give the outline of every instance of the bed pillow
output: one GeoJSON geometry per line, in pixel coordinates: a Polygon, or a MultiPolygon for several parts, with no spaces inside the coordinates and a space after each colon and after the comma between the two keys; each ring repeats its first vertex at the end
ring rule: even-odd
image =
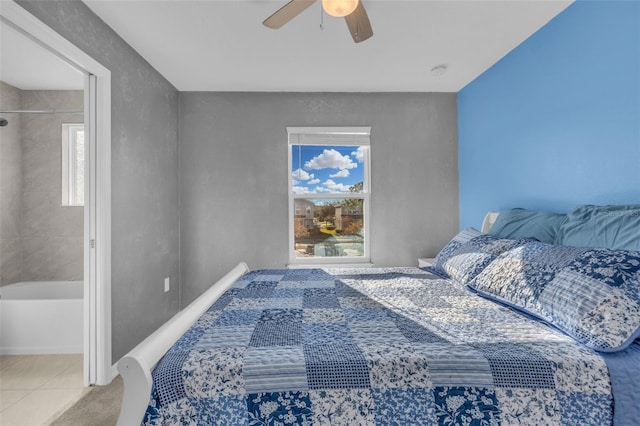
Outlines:
{"type": "Polygon", "coordinates": [[[458,234],[438,253],[429,269],[441,276],[452,279],[465,285],[479,273],[494,259],[500,254],[522,243],[521,241],[501,239],[481,232],[473,228],[468,228],[458,234]]]}
{"type": "Polygon", "coordinates": [[[550,243],[554,243],[559,228],[561,224],[565,219],[567,215],[543,211],[530,210],[519,208],[501,211],[488,233],[499,238],[515,239],[531,237],[543,242],[550,243]]]}
{"type": "Polygon", "coordinates": [[[603,352],[614,352],[624,349],[636,338],[640,336],[640,252],[611,249],[602,249],[553,245],[540,242],[530,242],[501,254],[468,285],[480,294],[515,307],[542,319],[591,348],[603,352]]]}
{"type": "Polygon", "coordinates": [[[640,205],[602,206],[580,205],[567,214],[567,219],[559,228],[555,243],[565,245],[585,247],[604,247],[640,251],[640,205]]]}

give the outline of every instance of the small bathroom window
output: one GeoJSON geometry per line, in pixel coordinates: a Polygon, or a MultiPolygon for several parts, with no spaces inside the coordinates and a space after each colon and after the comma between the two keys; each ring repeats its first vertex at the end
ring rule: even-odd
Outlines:
{"type": "Polygon", "coordinates": [[[85,153],[84,125],[81,123],[62,123],[62,206],[84,206],[84,175],[85,153]]]}

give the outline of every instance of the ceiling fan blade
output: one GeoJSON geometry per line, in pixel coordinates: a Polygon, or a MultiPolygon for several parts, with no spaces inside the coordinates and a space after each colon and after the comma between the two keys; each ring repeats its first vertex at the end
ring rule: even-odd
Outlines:
{"type": "Polygon", "coordinates": [[[290,1],[266,19],[263,23],[267,28],[278,29],[298,15],[313,4],[317,0],[293,0],[290,1]]]}
{"type": "Polygon", "coordinates": [[[353,39],[355,43],[359,43],[369,38],[374,34],[366,11],[361,0],[360,0],[356,9],[350,14],[345,17],[346,22],[353,39]]]}

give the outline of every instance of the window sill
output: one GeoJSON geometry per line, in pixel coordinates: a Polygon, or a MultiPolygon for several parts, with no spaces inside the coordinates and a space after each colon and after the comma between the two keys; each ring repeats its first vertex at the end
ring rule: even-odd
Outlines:
{"type": "Polygon", "coordinates": [[[327,264],[323,263],[307,264],[289,264],[285,266],[289,269],[302,269],[325,268],[370,268],[374,267],[374,263],[367,262],[365,263],[333,263],[327,264]]]}

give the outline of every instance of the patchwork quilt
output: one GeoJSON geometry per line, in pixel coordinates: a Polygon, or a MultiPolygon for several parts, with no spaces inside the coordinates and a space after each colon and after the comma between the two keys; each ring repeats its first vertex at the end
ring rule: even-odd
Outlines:
{"type": "Polygon", "coordinates": [[[494,425],[610,425],[613,419],[613,400],[608,370],[602,357],[558,331],[470,292],[466,287],[417,268],[378,268],[374,269],[304,269],[251,271],[239,279],[171,348],[153,372],[154,385],[143,424],[154,425],[494,425]]]}

